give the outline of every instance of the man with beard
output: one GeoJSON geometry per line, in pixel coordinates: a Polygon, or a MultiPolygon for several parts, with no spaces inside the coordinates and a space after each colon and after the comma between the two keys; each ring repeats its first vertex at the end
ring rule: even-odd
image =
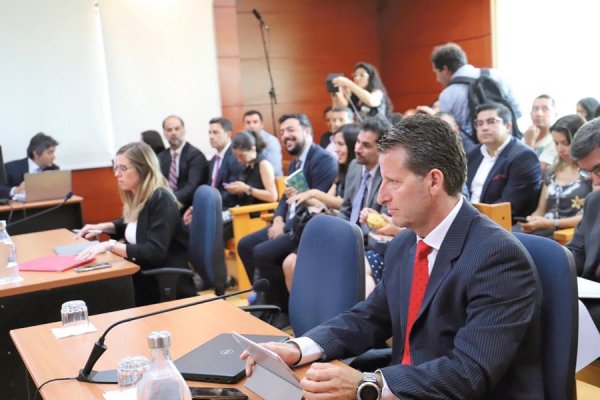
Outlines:
{"type": "MultiPolygon", "coordinates": [[[[277,325],[285,326],[288,297],[281,265],[285,257],[297,248],[298,242],[288,232],[295,214],[293,205],[288,207],[287,198],[295,194],[295,189],[288,187],[278,205],[272,225],[242,238],[238,245],[238,252],[244,264],[249,279],[253,282],[256,271],[261,278],[268,278],[270,285],[264,297],[265,303],[279,306],[284,313],[282,318],[277,325]]],[[[312,125],[305,114],[286,114],[279,117],[281,141],[284,147],[293,158],[288,169],[288,175],[301,168],[309,187],[327,192],[333,183],[337,173],[337,162],[330,154],[312,141],[312,125]]]]}
{"type": "Polygon", "coordinates": [[[168,181],[170,186],[179,202],[183,205],[182,211],[191,205],[194,193],[197,187],[208,182],[208,163],[203,153],[198,149],[185,141],[185,128],[183,120],[179,116],[171,115],[166,118],[163,122],[163,127],[164,135],[170,146],[158,155],[162,173],[168,181]]]}

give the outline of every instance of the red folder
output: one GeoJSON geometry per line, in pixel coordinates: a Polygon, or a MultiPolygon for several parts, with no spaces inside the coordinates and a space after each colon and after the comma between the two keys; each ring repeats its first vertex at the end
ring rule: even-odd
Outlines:
{"type": "Polygon", "coordinates": [[[95,258],[91,258],[79,260],[76,259],[77,255],[54,255],[50,256],[46,256],[33,259],[18,265],[19,271],[36,271],[55,272],[59,272],[74,268],[91,262],[95,260],[95,258]]]}

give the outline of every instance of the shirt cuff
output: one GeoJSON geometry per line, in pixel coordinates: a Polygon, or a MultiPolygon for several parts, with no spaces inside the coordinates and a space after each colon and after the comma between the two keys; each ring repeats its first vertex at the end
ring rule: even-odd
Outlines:
{"type": "Polygon", "coordinates": [[[9,192],[11,199],[14,196],[16,191],[17,187],[13,187],[10,190],[10,194],[9,192]]]}
{"type": "Polygon", "coordinates": [[[307,337],[298,337],[300,338],[291,339],[287,342],[292,342],[296,344],[300,349],[301,353],[301,360],[295,365],[301,365],[315,361],[321,359],[324,354],[324,350],[313,340],[307,337]]]}
{"type": "Polygon", "coordinates": [[[383,382],[383,386],[381,392],[381,400],[398,400],[398,396],[397,398],[391,391],[388,386],[384,376],[381,371],[382,370],[377,370],[374,372],[380,376],[381,376],[382,382],[383,382]]]}

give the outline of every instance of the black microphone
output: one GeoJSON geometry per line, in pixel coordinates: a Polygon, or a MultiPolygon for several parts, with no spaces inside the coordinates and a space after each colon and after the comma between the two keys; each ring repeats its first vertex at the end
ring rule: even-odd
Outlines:
{"type": "Polygon", "coordinates": [[[107,328],[95,344],[83,369],[80,370],[76,380],[83,382],[96,383],[117,383],[116,374],[115,370],[98,372],[92,370],[97,361],[107,349],[106,345],[104,344],[105,338],[109,331],[115,327],[123,323],[160,314],[185,308],[192,306],[206,303],[254,291],[266,291],[270,282],[266,279],[260,279],[255,282],[251,288],[244,290],[218,296],[212,298],[189,303],[128,318],[115,322],[107,328]]]}
{"type": "Polygon", "coordinates": [[[264,28],[268,29],[268,26],[262,18],[261,14],[259,13],[257,9],[252,9],[252,12],[256,18],[260,23],[260,25],[266,27],[264,28]]]}
{"type": "Polygon", "coordinates": [[[6,228],[9,228],[19,224],[25,221],[35,218],[53,211],[65,205],[68,200],[74,195],[73,192],[68,192],[65,196],[64,200],[59,204],[55,206],[37,213],[35,214],[30,215],[19,220],[13,222],[7,225],[6,228]]]}

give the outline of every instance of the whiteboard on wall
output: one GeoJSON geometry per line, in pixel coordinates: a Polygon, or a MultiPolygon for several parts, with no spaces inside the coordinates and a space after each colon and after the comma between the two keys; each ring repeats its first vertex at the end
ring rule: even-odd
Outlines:
{"type": "Polygon", "coordinates": [[[0,132],[5,161],[25,157],[25,150],[31,137],[41,130],[59,141],[56,163],[64,169],[77,169],[109,166],[117,148],[126,143],[139,140],[139,133],[150,128],[161,132],[161,122],[168,114],[178,114],[186,123],[188,141],[210,154],[207,131],[208,119],[220,115],[220,103],[212,6],[212,0],[51,0],[3,0],[0,4],[0,50],[4,60],[0,64],[0,116],[3,122],[0,132]]]}
{"type": "Polygon", "coordinates": [[[555,99],[559,116],[570,114],[574,114],[577,101],[585,97],[594,97],[600,100],[600,81],[598,77],[597,67],[600,63],[600,54],[595,49],[600,2],[596,0],[494,0],[493,5],[493,13],[495,66],[501,69],[502,74],[515,90],[525,116],[525,124],[532,124],[528,114],[533,101],[539,94],[548,94],[555,99]]]}

